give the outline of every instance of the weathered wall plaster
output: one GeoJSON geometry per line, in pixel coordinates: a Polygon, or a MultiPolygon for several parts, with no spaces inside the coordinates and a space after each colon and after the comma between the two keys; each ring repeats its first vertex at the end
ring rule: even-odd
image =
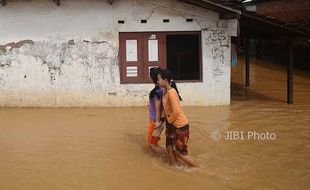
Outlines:
{"type": "Polygon", "coordinates": [[[185,105],[217,105],[230,104],[230,32],[226,20],[220,20],[217,13],[175,1],[155,0],[151,1],[143,0],[128,1],[124,0],[117,0],[111,5],[104,1],[98,0],[69,0],[63,1],[61,6],[57,7],[51,0],[37,0],[35,1],[11,1],[6,7],[2,7],[0,13],[0,106],[62,106],[66,107],[77,106],[137,106],[146,105],[148,100],[148,91],[154,86],[150,84],[120,84],[118,52],[118,32],[123,31],[133,32],[138,31],[202,31],[203,69],[203,82],[189,83],[178,83],[185,105]],[[186,22],[185,18],[194,18],[194,23],[186,22]],[[148,23],[144,24],[139,23],[141,19],[148,19],[148,23]],[[170,19],[170,23],[163,23],[162,19],[170,19]],[[117,20],[125,20],[125,24],[118,24],[117,20]]]}

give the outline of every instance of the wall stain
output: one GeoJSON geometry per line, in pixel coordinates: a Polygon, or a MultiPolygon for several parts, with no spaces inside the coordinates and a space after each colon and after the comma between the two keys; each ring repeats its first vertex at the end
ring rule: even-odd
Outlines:
{"type": "Polygon", "coordinates": [[[228,63],[227,58],[229,58],[229,54],[227,54],[227,48],[228,50],[230,46],[229,42],[230,43],[229,37],[225,35],[225,31],[220,29],[208,28],[203,28],[203,33],[205,36],[205,44],[206,44],[213,48],[211,48],[211,55],[213,60],[219,64],[212,64],[213,70],[212,72],[213,76],[217,77],[222,76],[225,74],[225,69],[228,63]]]}
{"type": "Polygon", "coordinates": [[[0,51],[3,51],[1,52],[6,53],[7,51],[7,47],[11,48],[8,50],[10,51],[14,48],[19,48],[28,43],[32,45],[35,43],[31,40],[23,40],[18,42],[13,42],[5,44],[6,45],[0,45],[0,51]]]}
{"type": "Polygon", "coordinates": [[[72,39],[68,41],[68,44],[71,45],[75,45],[75,41],[72,39]]]}
{"type": "MultiPolygon", "coordinates": [[[[43,66],[40,70],[47,66],[47,71],[49,74],[49,80],[51,85],[54,85],[57,81],[62,82],[67,80],[71,80],[75,77],[78,78],[72,82],[80,83],[81,88],[89,90],[94,90],[105,89],[105,82],[99,82],[105,80],[110,86],[115,86],[117,81],[118,73],[115,72],[119,63],[118,58],[118,48],[113,42],[103,41],[76,40],[72,39],[63,43],[57,39],[52,39],[47,41],[41,41],[23,40],[16,43],[14,42],[1,46],[5,52],[0,54],[0,73],[10,73],[11,76],[16,76],[21,74],[14,70],[9,70],[12,65],[18,66],[26,64],[36,70],[40,68],[32,64],[37,62],[43,66]],[[72,71],[67,69],[72,66],[72,71]],[[22,46],[26,44],[30,45],[24,47],[22,46]],[[85,45],[85,43],[89,43],[89,45],[85,45]],[[9,46],[10,51],[7,51],[9,46]]],[[[27,77],[32,74],[26,73],[27,77]]]]}
{"type": "Polygon", "coordinates": [[[83,42],[88,43],[92,43],[99,44],[103,43],[107,44],[109,42],[105,41],[95,41],[83,40],[83,42]]]}
{"type": "Polygon", "coordinates": [[[112,96],[116,96],[118,94],[115,92],[108,92],[108,94],[112,96]]]}

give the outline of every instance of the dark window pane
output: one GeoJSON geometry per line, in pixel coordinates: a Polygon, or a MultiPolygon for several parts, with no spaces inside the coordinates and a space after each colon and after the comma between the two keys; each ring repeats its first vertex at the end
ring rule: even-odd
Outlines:
{"type": "Polygon", "coordinates": [[[167,49],[167,67],[174,75],[174,80],[200,80],[200,63],[199,50],[200,52],[199,45],[199,34],[184,34],[176,35],[172,35],[167,35],[166,43],[167,49]]]}

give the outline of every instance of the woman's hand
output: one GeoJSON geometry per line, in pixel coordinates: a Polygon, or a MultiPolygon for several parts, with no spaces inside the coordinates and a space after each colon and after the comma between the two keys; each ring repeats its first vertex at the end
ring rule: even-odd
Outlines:
{"type": "Polygon", "coordinates": [[[155,129],[159,128],[162,124],[162,121],[156,121],[155,124],[155,129]]]}

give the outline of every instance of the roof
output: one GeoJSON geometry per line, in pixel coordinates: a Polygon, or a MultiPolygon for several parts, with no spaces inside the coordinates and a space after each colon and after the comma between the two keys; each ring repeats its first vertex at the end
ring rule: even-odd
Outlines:
{"type": "Polygon", "coordinates": [[[220,17],[223,19],[235,19],[240,17],[241,11],[237,9],[231,8],[233,7],[226,6],[220,3],[215,2],[208,0],[178,0],[180,1],[191,4],[214,11],[220,13],[220,17]]]}
{"type": "Polygon", "coordinates": [[[302,36],[307,37],[309,37],[310,35],[307,31],[300,30],[294,27],[287,26],[286,23],[271,19],[267,17],[251,13],[245,12],[243,12],[241,16],[240,22],[240,26],[241,36],[253,38],[269,38],[280,39],[298,37],[302,36]]]}
{"type": "Polygon", "coordinates": [[[275,1],[277,0],[214,0],[179,0],[181,1],[205,8],[211,10],[215,11],[220,13],[220,19],[234,19],[238,18],[240,22],[240,32],[241,36],[245,37],[256,38],[282,38],[280,39],[288,38],[304,36],[309,37],[310,35],[310,31],[304,30],[297,27],[292,26],[273,18],[268,17],[268,15],[261,15],[254,12],[247,11],[243,6],[260,4],[275,1]]]}

